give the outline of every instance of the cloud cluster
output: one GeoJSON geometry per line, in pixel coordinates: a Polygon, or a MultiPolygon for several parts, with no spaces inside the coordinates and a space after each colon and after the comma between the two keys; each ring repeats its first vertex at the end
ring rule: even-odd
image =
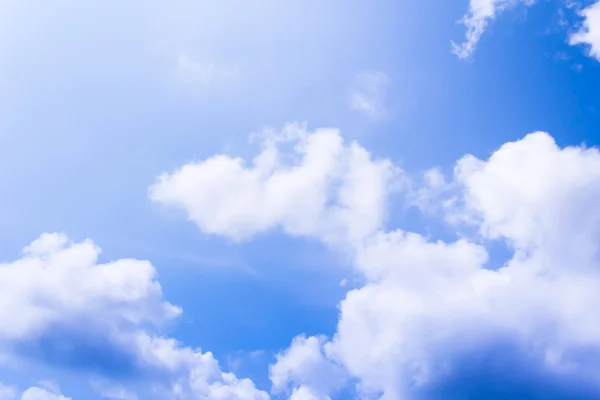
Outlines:
{"type": "Polygon", "coordinates": [[[398,231],[380,234],[363,244],[355,263],[368,281],[364,287],[349,293],[342,303],[338,331],[331,345],[336,359],[345,365],[351,375],[358,378],[363,390],[381,392],[390,398],[409,397],[432,386],[445,387],[465,373],[495,364],[529,377],[530,382],[520,383],[509,373],[497,371],[496,383],[527,394],[545,385],[563,383],[559,390],[569,390],[569,385],[588,385],[582,399],[599,393],[596,385],[600,364],[600,320],[594,310],[600,299],[600,257],[598,239],[600,232],[600,207],[596,200],[600,192],[600,152],[580,147],[559,149],[548,134],[535,133],[517,142],[506,144],[485,161],[467,155],[455,165],[454,180],[459,192],[451,212],[464,214],[464,221],[477,226],[482,238],[505,240],[515,252],[504,264],[488,266],[485,247],[463,239],[452,243],[431,242],[420,235],[398,231]]]}
{"type": "MultiPolygon", "coordinates": [[[[269,369],[273,392],[295,399],[329,399],[350,383],[361,396],[380,396],[384,399],[439,397],[441,393],[458,398],[506,396],[535,398],[549,390],[558,398],[588,398],[600,395],[600,321],[594,306],[600,302],[600,207],[600,151],[582,146],[559,148],[549,135],[540,131],[503,146],[484,161],[468,154],[459,160],[449,181],[438,168],[427,172],[424,187],[414,189],[414,196],[430,209],[437,207],[458,231],[478,233],[451,241],[435,240],[413,232],[386,228],[387,202],[396,182],[406,175],[389,160],[378,160],[357,143],[346,144],[336,129],[308,130],[294,123],[279,132],[269,130],[260,135],[260,151],[249,166],[241,159],[219,155],[160,176],[149,192],[153,201],[182,208],[203,232],[241,240],[277,227],[290,235],[316,238],[337,251],[348,251],[354,268],[363,281],[361,286],[348,292],[341,304],[337,332],[332,338],[298,336],[269,369]],[[504,242],[512,252],[504,261],[489,256],[486,244],[496,241],[504,242]]],[[[0,322],[0,347],[5,354],[17,360],[39,359],[65,367],[86,368],[109,379],[111,372],[152,383],[162,398],[267,400],[269,396],[250,381],[222,371],[212,354],[186,347],[171,338],[159,336],[160,327],[182,314],[180,309],[165,301],[150,262],[128,259],[98,263],[99,249],[91,240],[75,243],[62,234],[44,234],[24,249],[22,258],[0,266],[0,322]]],[[[29,388],[22,396],[29,399],[66,398],[43,389],[29,388]]],[[[11,388],[2,390],[15,397],[11,388]]]]}
{"type": "MultiPolygon", "coordinates": [[[[456,397],[538,397],[575,398],[600,398],[600,318],[595,307],[600,301],[600,155],[598,150],[579,147],[559,148],[549,135],[539,132],[501,147],[486,161],[469,155],[459,160],[449,181],[435,168],[426,175],[426,185],[409,194],[422,209],[437,210],[462,234],[454,241],[439,241],[410,231],[387,228],[388,199],[406,175],[389,160],[376,158],[358,143],[345,141],[336,129],[307,130],[304,125],[290,124],[280,132],[268,131],[259,136],[260,152],[250,161],[219,154],[159,176],[148,192],[155,203],[179,208],[205,233],[241,241],[272,230],[319,240],[336,251],[347,251],[362,285],[349,291],[341,303],[337,332],[332,338],[297,336],[269,369],[274,394],[297,400],[328,400],[346,385],[355,385],[360,396],[381,396],[385,399],[456,397]],[[511,250],[505,261],[490,256],[487,245],[499,241],[511,250]]],[[[74,242],[61,233],[45,233],[24,248],[17,260],[0,263],[0,359],[10,367],[39,362],[57,368],[77,370],[82,376],[107,380],[102,396],[123,399],[136,399],[128,384],[149,389],[138,398],[236,400],[268,400],[270,395],[256,388],[253,382],[223,371],[212,353],[189,347],[163,334],[165,325],[173,323],[184,311],[165,300],[153,266],[149,261],[126,259],[100,263],[100,248],[90,240],[74,242]]],[[[225,56],[263,41],[256,60],[272,54],[292,66],[299,61],[317,59],[321,52],[298,52],[286,40],[306,30],[306,18],[338,35],[314,34],[314,44],[326,37],[347,38],[348,19],[322,8],[294,6],[276,18],[265,18],[279,27],[238,11],[228,25],[218,22],[231,11],[227,6],[214,11],[207,1],[199,6],[211,33],[197,43],[209,43],[222,32],[227,38],[223,64],[215,51],[199,59],[183,51],[176,61],[176,75],[182,82],[205,89],[235,79],[241,71],[225,56]],[[248,33],[241,42],[231,26],[248,33]],[[286,41],[272,32],[284,32],[286,41]]],[[[461,21],[466,29],[465,41],[451,50],[461,59],[470,57],[491,21],[503,12],[518,5],[531,6],[536,0],[470,0],[469,10],[461,21]]],[[[387,76],[374,70],[356,76],[348,106],[374,120],[386,115],[387,76]]],[[[600,1],[581,10],[582,25],[568,38],[571,45],[587,45],[590,55],[600,61],[600,1]]],[[[0,384],[0,400],[72,400],[66,395],[43,385],[17,388],[0,384]]],[[[273,9],[270,1],[248,7],[263,12],[273,9]]],[[[278,69],[258,69],[266,76],[277,76],[278,69]]],[[[185,25],[198,25],[193,12],[185,25]]]]}
{"type": "MultiPolygon", "coordinates": [[[[39,361],[48,363],[55,367],[72,368],[108,377],[123,378],[133,377],[151,382],[162,392],[163,398],[193,399],[267,399],[268,395],[257,390],[252,382],[221,371],[217,361],[211,354],[180,345],[177,341],[157,334],[161,327],[181,314],[181,310],[163,299],[161,288],[155,277],[155,270],[149,262],[132,259],[122,259],[107,263],[97,263],[100,250],[90,239],[77,243],[60,234],[43,234],[24,249],[22,258],[9,263],[0,264],[0,327],[0,347],[7,357],[17,363],[39,361]]],[[[23,393],[22,399],[35,400],[51,399],[64,400],[68,399],[40,388],[31,388],[23,393]]]]}
{"type": "Polygon", "coordinates": [[[598,239],[600,232],[600,152],[582,147],[559,148],[549,134],[538,132],[501,147],[487,161],[468,155],[457,161],[450,183],[436,169],[427,175],[428,189],[435,188],[430,206],[438,205],[459,231],[465,224],[476,228],[479,234],[450,242],[436,241],[416,233],[385,229],[385,206],[390,173],[397,170],[390,162],[375,161],[359,144],[344,145],[336,130],[317,130],[311,134],[295,128],[268,138],[250,168],[242,160],[221,156],[186,166],[172,174],[163,175],[150,192],[155,201],[181,206],[204,232],[241,239],[277,226],[289,234],[314,237],[328,244],[341,240],[351,245],[355,269],[364,279],[363,286],[350,291],[340,305],[339,329],[332,339],[298,336],[270,369],[274,392],[288,391],[292,398],[327,399],[346,381],[354,382],[362,395],[381,395],[386,399],[436,396],[443,392],[461,398],[472,395],[487,397],[502,395],[535,398],[550,388],[557,397],[584,398],[600,394],[597,381],[600,371],[600,321],[594,307],[600,300],[600,251],[598,239]],[[504,241],[513,253],[507,260],[490,259],[485,242],[504,241]],[[278,146],[293,138],[296,142],[295,150],[284,154],[278,146]],[[361,173],[351,168],[356,153],[360,155],[361,173]],[[348,211],[344,218],[339,217],[341,209],[348,211]]]}

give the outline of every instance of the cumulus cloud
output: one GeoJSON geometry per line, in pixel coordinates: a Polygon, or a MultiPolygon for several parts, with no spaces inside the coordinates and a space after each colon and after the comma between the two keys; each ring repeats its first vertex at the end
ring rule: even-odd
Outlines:
{"type": "Polygon", "coordinates": [[[158,324],[178,316],[182,310],[163,300],[160,285],[154,280],[155,270],[149,262],[129,259],[103,264],[96,263],[101,250],[90,240],[77,243],[70,242],[66,236],[61,234],[43,234],[24,249],[22,259],[0,265],[0,340],[7,341],[28,340],[42,335],[49,330],[66,328],[86,322],[82,326],[116,330],[121,326],[147,323],[158,324]]]}
{"type": "Polygon", "coordinates": [[[273,386],[273,391],[277,393],[289,391],[290,386],[294,389],[291,398],[304,399],[316,399],[325,398],[327,393],[333,392],[344,384],[346,379],[345,372],[340,366],[333,363],[327,354],[326,337],[313,337],[297,336],[293,341],[290,348],[276,356],[276,363],[270,367],[270,376],[273,386]]]}
{"type": "Polygon", "coordinates": [[[310,132],[303,125],[289,124],[280,133],[269,130],[260,135],[261,151],[248,165],[243,159],[222,155],[185,165],[173,172],[161,175],[149,190],[150,198],[157,203],[177,207],[185,211],[190,219],[204,232],[241,240],[277,227],[294,236],[316,237],[328,243],[346,243],[358,241],[374,232],[386,218],[386,202],[390,188],[397,171],[389,160],[376,160],[365,149],[355,142],[346,144],[336,129],[320,129],[310,132]]]}
{"type": "Polygon", "coordinates": [[[363,113],[370,118],[375,119],[379,119],[385,116],[387,112],[385,102],[385,98],[388,81],[386,74],[380,71],[369,71],[358,74],[355,78],[349,98],[349,105],[351,109],[363,113]]]}
{"type": "Polygon", "coordinates": [[[596,3],[580,11],[581,16],[584,18],[582,26],[579,31],[571,35],[568,42],[572,45],[577,45],[581,44],[589,46],[589,52],[590,56],[594,57],[600,62],[600,2],[596,2],[596,3]]]}
{"type": "Polygon", "coordinates": [[[294,388],[292,393],[289,398],[291,400],[329,400],[330,398],[329,396],[316,394],[311,388],[304,386],[299,386],[301,387],[294,388]]]}
{"type": "MultiPolygon", "coordinates": [[[[32,386],[23,392],[20,397],[21,400],[72,400],[71,398],[63,396],[58,388],[47,388],[36,386],[32,386]]],[[[17,400],[17,390],[13,387],[4,385],[0,383],[0,400],[17,400]]],[[[44,384],[40,384],[40,386],[45,386],[44,384]]]]}
{"type": "MultiPolygon", "coordinates": [[[[218,363],[211,353],[183,346],[175,340],[155,334],[163,325],[181,314],[181,310],[163,299],[161,287],[155,278],[155,270],[149,262],[132,259],[123,259],[107,263],[97,263],[100,250],[91,240],[72,242],[63,234],[43,234],[23,250],[23,258],[0,265],[0,347],[12,357],[27,362],[35,360],[44,362],[54,367],[75,368],[81,372],[90,371],[97,375],[113,378],[133,377],[147,381],[162,389],[162,399],[177,395],[179,399],[268,399],[268,394],[257,390],[252,382],[221,371],[218,363]]],[[[39,388],[30,388],[23,395],[23,400],[68,399],[62,395],[39,388]]]]}
{"type": "Polygon", "coordinates": [[[536,0],[470,0],[468,13],[459,21],[466,27],[465,39],[463,43],[459,44],[452,42],[452,53],[461,59],[468,59],[475,50],[478,43],[489,24],[500,13],[519,4],[523,4],[527,6],[534,4],[536,0]]]}
{"type": "Polygon", "coordinates": [[[549,388],[559,397],[583,398],[600,393],[596,383],[600,372],[600,323],[593,308],[600,300],[600,267],[598,239],[600,232],[600,155],[598,150],[581,147],[559,148],[548,134],[539,132],[500,147],[487,161],[468,155],[459,160],[449,181],[435,168],[425,174],[423,187],[416,188],[414,197],[426,201],[428,207],[438,207],[459,230],[467,224],[477,228],[478,237],[460,239],[453,242],[434,241],[419,234],[401,230],[385,231],[385,205],[394,168],[388,161],[373,161],[368,152],[355,143],[346,146],[337,131],[319,129],[311,133],[294,124],[279,132],[262,135],[262,150],[249,167],[240,159],[220,155],[161,176],[149,192],[154,201],[181,207],[204,232],[240,239],[280,226],[287,234],[315,237],[330,245],[341,238],[352,247],[355,268],[363,278],[363,286],[350,291],[340,305],[339,329],[333,338],[298,336],[287,351],[280,353],[269,371],[275,393],[285,392],[294,398],[329,398],[347,381],[355,381],[360,394],[381,395],[386,399],[438,396],[441,392],[463,397],[476,393],[484,397],[505,394],[535,397],[549,388]],[[490,258],[480,239],[504,241],[514,253],[505,263],[490,258]],[[361,178],[347,191],[351,167],[356,156],[361,162],[361,178]],[[478,385],[458,385],[470,376],[477,376],[478,385]],[[370,197],[355,203],[346,200],[354,196],[360,198],[370,189],[370,197]],[[345,218],[339,219],[340,204],[347,204],[345,218]],[[284,152],[284,144],[293,143],[293,151],[284,152]],[[353,227],[363,217],[359,230],[353,227]]]}
{"type": "Polygon", "coordinates": [[[21,400],[72,400],[71,398],[63,396],[62,394],[51,391],[38,387],[31,387],[25,391],[22,395],[21,400]]]}
{"type": "MultiPolygon", "coordinates": [[[[514,253],[507,261],[490,260],[485,246],[467,238],[452,242],[434,241],[415,233],[398,230],[389,232],[381,231],[363,240],[356,248],[355,267],[365,279],[363,287],[350,291],[340,305],[340,318],[335,336],[325,344],[322,338],[302,338],[299,343],[320,343],[318,362],[343,366],[345,373],[356,381],[359,392],[365,395],[382,395],[384,399],[414,398],[465,397],[592,398],[600,396],[600,320],[595,309],[600,300],[600,204],[600,151],[583,147],[560,148],[548,134],[537,132],[519,141],[505,144],[486,161],[467,155],[457,162],[452,182],[447,184],[456,201],[442,210],[463,217],[452,220],[476,226],[482,238],[505,241],[514,253]]],[[[281,357],[275,365],[293,377],[296,370],[304,379],[295,382],[297,390],[311,389],[311,375],[302,375],[303,366],[281,357]]],[[[431,174],[431,184],[437,187],[443,180],[431,174]]],[[[294,340],[289,352],[299,346],[294,340]]],[[[315,357],[305,357],[310,366],[315,357]]],[[[331,395],[326,390],[316,395],[331,395]]]]}

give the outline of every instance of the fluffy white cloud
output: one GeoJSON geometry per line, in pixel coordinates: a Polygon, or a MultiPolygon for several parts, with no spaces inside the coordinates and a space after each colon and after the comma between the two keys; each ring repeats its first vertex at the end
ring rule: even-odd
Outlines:
{"type": "MultiPolygon", "coordinates": [[[[173,339],[157,336],[154,332],[164,323],[181,314],[181,310],[164,300],[160,285],[155,279],[155,270],[149,262],[131,259],[123,259],[107,263],[97,263],[100,250],[90,239],[76,244],[61,234],[44,234],[24,249],[22,258],[0,266],[0,347],[17,359],[45,361],[55,367],[90,366],[95,372],[108,375],[131,374],[149,379],[164,392],[161,398],[193,399],[268,399],[268,394],[257,390],[252,382],[221,371],[218,363],[211,353],[205,353],[182,345],[173,339]]],[[[29,388],[21,398],[30,400],[67,399],[40,388],[29,388]]]]}
{"type": "MultiPolygon", "coordinates": [[[[363,287],[350,291],[342,302],[337,332],[331,342],[322,344],[327,351],[322,353],[333,363],[344,366],[348,375],[357,380],[359,391],[364,394],[382,394],[385,399],[446,396],[462,398],[476,394],[484,398],[510,388],[512,396],[536,396],[551,390],[557,398],[591,398],[600,395],[600,317],[595,309],[600,300],[600,202],[600,151],[581,147],[559,148],[547,133],[534,133],[517,142],[505,144],[486,161],[468,155],[457,162],[451,187],[455,202],[444,207],[463,221],[476,226],[484,238],[506,241],[515,253],[505,262],[488,267],[488,254],[484,246],[464,239],[451,243],[432,241],[418,234],[400,231],[378,233],[366,239],[357,247],[355,264],[366,280],[363,287]],[[484,387],[475,387],[483,380],[484,387]]],[[[286,363],[295,367],[287,376],[303,370],[301,363],[286,363]]],[[[310,388],[310,378],[297,383],[310,388]]],[[[309,366],[314,360],[306,357],[309,366]]]]}
{"type": "Polygon", "coordinates": [[[569,41],[571,45],[583,44],[589,46],[590,56],[594,57],[600,62],[600,2],[597,2],[582,10],[581,13],[584,19],[583,24],[579,31],[570,36],[569,41]]]}
{"type": "Polygon", "coordinates": [[[299,388],[294,388],[292,393],[289,399],[292,400],[329,400],[330,398],[329,396],[316,394],[313,390],[308,387],[304,386],[297,387],[299,388]]]}
{"type": "Polygon", "coordinates": [[[333,392],[344,384],[346,379],[345,372],[340,366],[333,363],[327,354],[326,337],[313,337],[297,336],[292,342],[291,346],[284,352],[277,355],[275,364],[270,367],[270,376],[273,386],[273,391],[277,393],[288,391],[290,387],[294,388],[291,398],[304,399],[315,399],[324,398],[327,393],[333,392]]]}
{"type": "Polygon", "coordinates": [[[197,224],[203,232],[226,236],[238,241],[279,226],[289,235],[316,237],[328,243],[356,242],[376,231],[386,218],[386,203],[391,181],[397,171],[388,160],[373,160],[369,152],[356,143],[346,144],[336,129],[319,129],[310,133],[303,125],[290,124],[280,132],[267,131],[262,136],[262,149],[249,166],[240,158],[220,155],[198,162],[185,165],[173,173],[161,175],[149,191],[152,201],[184,209],[191,220],[197,224]],[[284,145],[294,144],[292,151],[285,151],[284,145]]]}
{"type": "MultiPolygon", "coordinates": [[[[22,400],[71,400],[71,398],[66,397],[60,394],[60,391],[58,390],[42,388],[43,387],[32,386],[23,392],[20,398],[22,400]]],[[[0,400],[13,400],[17,399],[17,390],[13,387],[7,386],[0,383],[0,400]]]]}
{"type": "Polygon", "coordinates": [[[495,19],[496,16],[507,9],[521,3],[529,6],[535,3],[535,0],[470,0],[468,12],[460,21],[467,29],[464,42],[460,44],[452,43],[452,52],[461,59],[466,59],[470,57],[473,52],[491,20],[495,19]]]}
{"type": "Polygon", "coordinates": [[[464,201],[466,211],[479,217],[482,235],[492,238],[505,238],[519,250],[567,251],[571,257],[579,253],[587,259],[592,255],[583,248],[596,246],[594,238],[599,209],[595,200],[600,193],[600,159],[597,149],[587,149],[583,147],[558,148],[552,138],[547,134],[539,132],[527,136],[521,141],[504,145],[486,163],[471,156],[464,157],[457,165],[455,173],[456,179],[464,188],[464,201]]]}
{"type": "Polygon", "coordinates": [[[181,310],[163,300],[160,285],[154,280],[155,270],[149,262],[129,259],[103,264],[96,263],[101,250],[89,239],[80,243],[73,243],[63,234],[44,234],[24,249],[22,258],[10,263],[0,264],[0,340],[5,341],[30,339],[40,336],[50,329],[70,325],[80,325],[111,330],[124,325],[136,325],[145,323],[158,324],[178,316],[181,310]]]}
{"type": "Polygon", "coordinates": [[[152,339],[147,341],[148,349],[148,357],[146,361],[168,366],[174,380],[170,395],[175,399],[188,400],[199,399],[222,400],[266,400],[270,398],[267,393],[257,390],[253,382],[248,379],[238,379],[234,374],[222,372],[217,361],[211,353],[202,353],[187,347],[181,347],[173,340],[152,339]]]}
{"type": "Polygon", "coordinates": [[[341,305],[341,315],[336,336],[331,346],[333,357],[346,366],[350,375],[359,378],[362,392],[384,392],[389,399],[409,397],[411,385],[425,384],[435,371],[436,353],[446,340],[469,340],[468,330],[465,336],[455,337],[460,327],[471,329],[478,323],[476,312],[478,308],[476,296],[469,296],[471,280],[486,260],[486,253],[483,248],[465,241],[461,241],[451,244],[429,242],[419,235],[398,231],[390,233],[382,233],[364,244],[358,253],[357,266],[365,275],[367,283],[364,287],[350,292],[341,305]]]}
{"type": "Polygon", "coordinates": [[[388,81],[387,75],[380,71],[370,71],[358,74],[355,79],[349,98],[349,105],[351,109],[361,112],[373,119],[379,119],[385,116],[387,112],[385,102],[385,98],[388,81]]]}
{"type": "Polygon", "coordinates": [[[42,388],[36,387],[31,387],[25,391],[22,395],[21,400],[72,400],[71,398],[63,396],[59,393],[52,392],[42,388]]]}

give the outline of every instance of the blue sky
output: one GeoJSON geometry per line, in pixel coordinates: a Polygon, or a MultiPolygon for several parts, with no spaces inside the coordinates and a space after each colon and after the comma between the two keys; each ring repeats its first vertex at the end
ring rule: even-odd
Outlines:
{"type": "Polygon", "coordinates": [[[456,398],[543,398],[551,381],[558,398],[589,398],[600,393],[596,380],[600,363],[594,283],[600,279],[597,243],[600,209],[593,201],[600,190],[600,156],[593,148],[600,143],[600,4],[593,1],[458,0],[433,2],[260,0],[253,2],[68,1],[0,0],[0,292],[0,400],[89,399],[308,399],[381,397],[385,399],[456,398]]]}

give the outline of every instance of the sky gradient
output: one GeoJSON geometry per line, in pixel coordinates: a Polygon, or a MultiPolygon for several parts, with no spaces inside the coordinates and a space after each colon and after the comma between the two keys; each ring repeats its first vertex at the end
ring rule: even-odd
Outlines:
{"type": "Polygon", "coordinates": [[[600,290],[600,152],[600,1],[564,0],[342,1],[148,1],[0,0],[0,400],[163,399],[262,400],[395,399],[586,399],[600,397],[600,320],[596,311],[600,290]]]}

